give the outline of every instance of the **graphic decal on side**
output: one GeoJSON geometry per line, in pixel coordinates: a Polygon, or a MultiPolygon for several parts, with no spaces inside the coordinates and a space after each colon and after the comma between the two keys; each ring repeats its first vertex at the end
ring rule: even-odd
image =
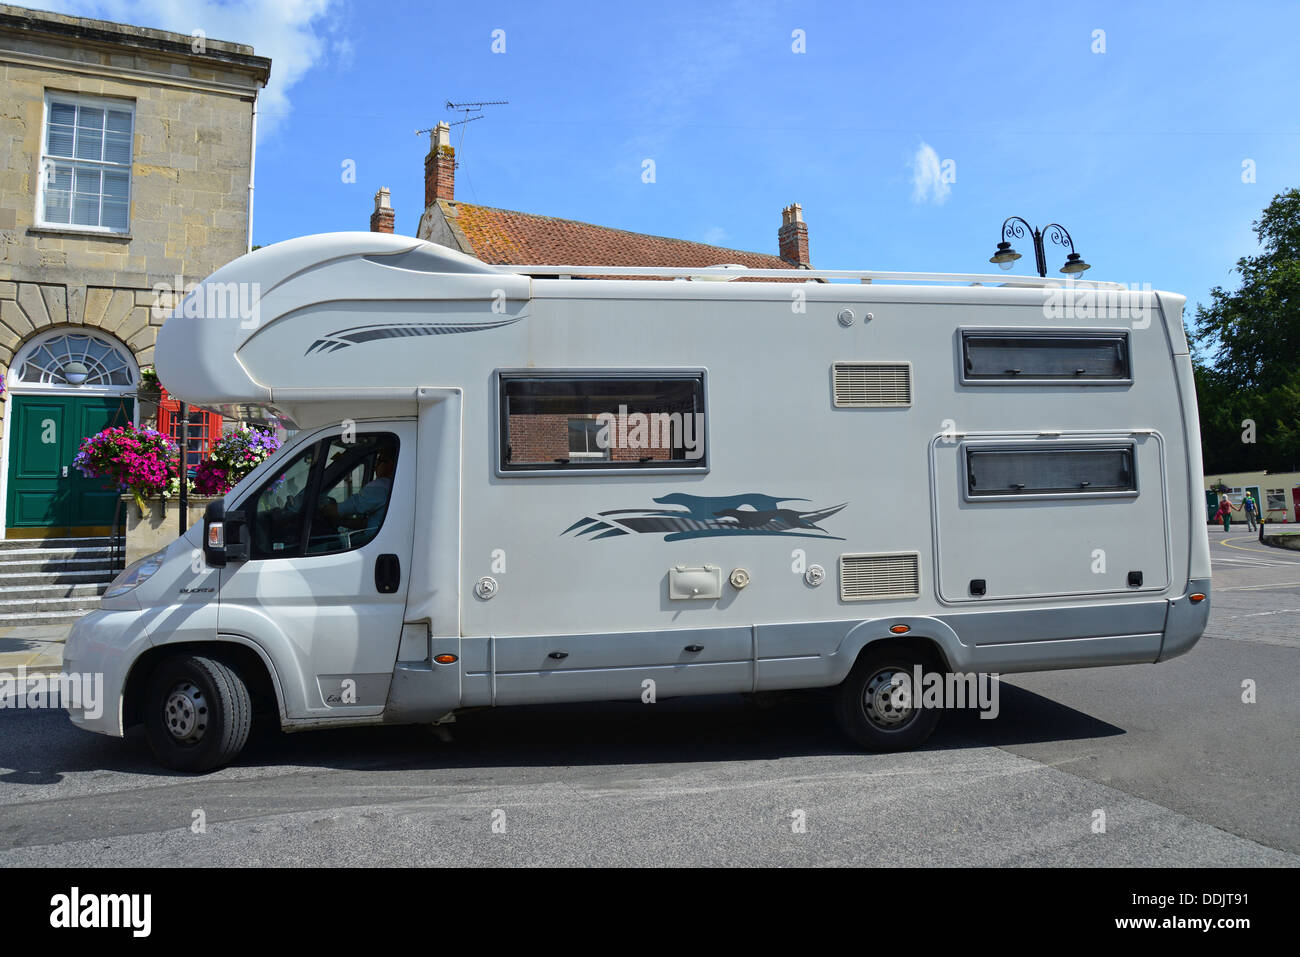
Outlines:
{"type": "Polygon", "coordinates": [[[502,327],[520,321],[523,315],[499,320],[472,322],[405,323],[354,327],[331,333],[314,341],[304,355],[331,353],[350,346],[375,340],[416,336],[424,336],[476,332],[502,327]]]}
{"type": "Polygon", "coordinates": [[[817,524],[846,508],[848,503],[826,508],[806,511],[780,507],[781,503],[810,501],[803,498],[782,498],[756,493],[717,497],[705,497],[676,492],[652,500],[659,505],[678,506],[673,508],[622,509],[599,512],[595,517],[586,517],[574,523],[561,534],[576,533],[577,537],[590,536],[593,540],[635,533],[664,534],[665,542],[713,536],[757,535],[845,540],[829,533],[817,524]]]}

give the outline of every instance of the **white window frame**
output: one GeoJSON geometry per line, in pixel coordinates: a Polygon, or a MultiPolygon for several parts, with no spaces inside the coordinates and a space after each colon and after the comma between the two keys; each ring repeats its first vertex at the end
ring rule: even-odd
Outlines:
{"type": "MultiPolygon", "coordinates": [[[[47,89],[45,94],[37,172],[36,206],[34,222],[37,228],[73,232],[81,232],[115,236],[130,234],[134,184],[133,169],[135,157],[135,127],[136,105],[135,100],[98,97],[47,89]],[[85,107],[128,112],[131,120],[130,133],[130,157],[126,164],[113,163],[102,160],[83,160],[72,157],[58,157],[53,160],[75,165],[92,166],[101,170],[125,170],[127,177],[127,221],[125,227],[120,229],[110,227],[47,221],[45,213],[47,164],[48,131],[53,101],[85,107]]],[[[101,178],[100,199],[100,219],[103,219],[103,187],[101,178]]],[[[74,191],[69,202],[76,204],[74,191]]]]}
{"type": "MultiPolygon", "coordinates": [[[[571,460],[583,459],[597,461],[608,461],[611,457],[609,449],[600,449],[593,451],[589,450],[583,451],[575,451],[571,449],[569,455],[571,460]]],[[[593,422],[597,420],[591,418],[584,418],[580,416],[569,416],[569,422],[570,426],[574,421],[593,422]]]]}

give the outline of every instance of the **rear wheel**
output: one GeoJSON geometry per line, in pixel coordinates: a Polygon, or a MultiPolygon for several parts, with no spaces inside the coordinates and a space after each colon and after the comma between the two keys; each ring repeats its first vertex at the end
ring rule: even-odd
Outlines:
{"type": "Polygon", "coordinates": [[[199,656],[176,656],[164,660],[155,668],[146,686],[144,708],[146,733],[151,749],[161,763],[173,769],[200,772],[225,766],[235,759],[247,741],[252,719],[252,701],[246,685],[237,671],[219,660],[199,656]]]}
{"type": "Polygon", "coordinates": [[[914,669],[919,665],[923,671],[936,669],[934,657],[912,643],[884,641],[866,647],[847,678],[836,690],[835,709],[841,728],[862,747],[875,751],[900,751],[918,747],[925,742],[937,726],[941,717],[939,709],[918,707],[920,689],[913,686],[914,669]]]}

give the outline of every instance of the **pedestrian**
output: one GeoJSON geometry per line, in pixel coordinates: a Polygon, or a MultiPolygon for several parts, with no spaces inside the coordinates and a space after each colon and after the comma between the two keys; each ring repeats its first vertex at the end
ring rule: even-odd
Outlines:
{"type": "Polygon", "coordinates": [[[1248,491],[1244,496],[1242,506],[1245,513],[1249,531],[1256,531],[1258,523],[1258,505],[1248,491]]]}
{"type": "Polygon", "coordinates": [[[1231,504],[1225,494],[1221,498],[1219,506],[1215,516],[1221,523],[1226,533],[1230,530],[1231,514],[1231,504]]]}

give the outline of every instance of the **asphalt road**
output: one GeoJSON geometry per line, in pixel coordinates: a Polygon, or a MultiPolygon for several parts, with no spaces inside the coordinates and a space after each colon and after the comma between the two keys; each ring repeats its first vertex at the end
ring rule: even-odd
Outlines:
{"type": "Polygon", "coordinates": [[[482,711],[463,716],[446,742],[425,729],[389,728],[258,736],[235,767],[198,778],[158,770],[138,736],[118,741],[77,731],[60,712],[0,711],[0,865],[584,865],[1300,865],[1300,554],[1265,548],[1247,534],[1211,532],[1215,577],[1210,632],[1189,655],[1162,665],[1022,675],[1003,680],[998,720],[952,713],[923,751],[896,755],[862,754],[845,744],[820,693],[798,694],[759,706],[738,697],[482,711]],[[1246,680],[1255,684],[1255,704],[1241,701],[1246,680]],[[196,812],[202,812],[207,829],[195,833],[196,812]]]}

